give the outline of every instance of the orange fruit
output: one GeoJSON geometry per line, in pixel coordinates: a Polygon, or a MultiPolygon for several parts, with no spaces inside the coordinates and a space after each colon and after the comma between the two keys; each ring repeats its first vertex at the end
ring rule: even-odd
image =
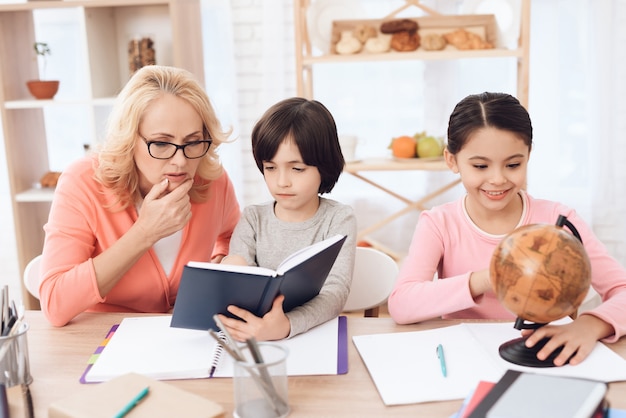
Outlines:
{"type": "Polygon", "coordinates": [[[392,151],[392,156],[399,158],[413,158],[417,156],[416,143],[415,138],[408,136],[398,136],[400,137],[393,138],[390,147],[392,151]]]}

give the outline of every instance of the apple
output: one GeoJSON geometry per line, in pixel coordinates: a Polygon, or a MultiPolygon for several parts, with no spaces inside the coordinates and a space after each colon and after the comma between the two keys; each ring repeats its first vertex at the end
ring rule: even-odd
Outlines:
{"type": "Polygon", "coordinates": [[[420,138],[418,141],[416,146],[417,150],[417,156],[420,158],[429,158],[438,157],[443,155],[443,141],[439,138],[432,136],[427,135],[420,138]]]}

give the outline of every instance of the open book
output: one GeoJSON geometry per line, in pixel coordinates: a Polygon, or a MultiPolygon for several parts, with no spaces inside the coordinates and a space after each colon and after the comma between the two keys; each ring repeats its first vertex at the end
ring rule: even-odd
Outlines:
{"type": "Polygon", "coordinates": [[[184,268],[174,308],[171,327],[198,329],[219,329],[213,320],[212,316],[218,313],[232,316],[226,309],[228,305],[234,305],[247,310],[260,317],[269,311],[275,298],[280,294],[286,295],[282,308],[287,312],[307,302],[318,295],[335,261],[346,238],[344,235],[336,235],[297,251],[282,262],[276,270],[261,267],[195,262],[189,262],[184,268]]]}

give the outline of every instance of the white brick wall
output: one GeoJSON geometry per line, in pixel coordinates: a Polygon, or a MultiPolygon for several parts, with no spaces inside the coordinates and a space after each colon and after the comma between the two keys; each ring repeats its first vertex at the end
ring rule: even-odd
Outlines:
{"type": "Polygon", "coordinates": [[[278,0],[263,2],[259,0],[232,0],[231,5],[233,21],[233,31],[238,92],[237,93],[239,109],[239,140],[241,144],[243,171],[243,206],[264,201],[270,198],[261,174],[254,163],[250,146],[250,136],[254,125],[265,110],[276,101],[295,95],[294,49],[293,40],[293,2],[289,0],[278,0]],[[277,42],[276,48],[283,50],[287,54],[281,58],[284,63],[284,73],[277,75],[282,78],[284,88],[280,91],[271,91],[268,98],[268,92],[264,91],[263,54],[270,54],[276,51],[263,49],[272,47],[268,43],[272,41],[263,38],[268,32],[264,30],[262,18],[269,3],[283,2],[283,39],[277,42]]]}

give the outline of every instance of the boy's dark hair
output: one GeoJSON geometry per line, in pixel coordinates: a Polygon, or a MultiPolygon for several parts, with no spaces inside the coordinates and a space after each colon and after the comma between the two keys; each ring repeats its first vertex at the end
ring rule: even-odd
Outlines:
{"type": "Polygon", "coordinates": [[[487,127],[491,127],[515,133],[531,150],[532,146],[532,126],[529,114],[522,104],[510,94],[485,92],[484,93],[467,96],[456,105],[449,119],[447,145],[448,151],[453,155],[458,153],[466,143],[470,135],[477,130],[487,127]]]}
{"type": "Polygon", "coordinates": [[[293,140],[297,146],[305,164],[317,167],[321,177],[321,182],[318,193],[327,193],[332,190],[344,168],[345,163],[339,143],[335,121],[328,109],[318,101],[298,97],[294,97],[280,101],[268,109],[254,127],[252,133],[252,148],[257,167],[263,174],[263,162],[272,160],[276,154],[279,146],[287,139],[293,140]]]}

